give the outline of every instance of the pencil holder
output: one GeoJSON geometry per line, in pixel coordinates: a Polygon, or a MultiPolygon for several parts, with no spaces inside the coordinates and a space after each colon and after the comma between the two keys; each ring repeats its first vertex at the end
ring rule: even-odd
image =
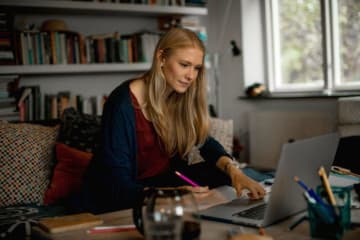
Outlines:
{"type": "Polygon", "coordinates": [[[335,186],[331,187],[333,193],[336,201],[336,206],[331,205],[328,200],[328,194],[323,186],[318,186],[316,190],[317,194],[323,199],[324,203],[323,205],[318,203],[308,203],[308,212],[311,236],[315,238],[336,239],[341,239],[345,231],[350,228],[351,218],[350,209],[351,191],[351,187],[337,187],[335,186]],[[329,217],[324,218],[324,211],[327,211],[329,217]]]}

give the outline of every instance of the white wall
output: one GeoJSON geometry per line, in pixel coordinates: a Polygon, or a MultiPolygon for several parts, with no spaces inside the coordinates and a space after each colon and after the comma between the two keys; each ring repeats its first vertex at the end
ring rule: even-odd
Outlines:
{"type": "MultiPolygon", "coordinates": [[[[302,112],[314,112],[325,117],[328,127],[325,132],[336,128],[337,116],[337,104],[336,99],[315,99],[251,100],[239,99],[239,96],[244,96],[244,88],[254,82],[263,82],[266,78],[266,69],[264,49],[265,43],[262,18],[264,17],[262,6],[264,0],[228,0],[222,1],[212,0],[208,0],[208,9],[209,13],[208,18],[209,43],[210,52],[216,51],[216,47],[215,40],[223,30],[219,28],[224,27],[223,41],[220,45],[220,51],[225,52],[230,40],[233,39],[237,41],[241,47],[243,54],[241,57],[232,57],[231,54],[224,53],[221,58],[220,63],[221,82],[220,103],[220,116],[223,118],[230,118],[234,120],[235,134],[240,137],[240,141],[245,146],[245,150],[242,154],[243,161],[251,159],[250,147],[258,154],[264,157],[264,153],[268,154],[270,159],[276,158],[281,144],[279,139],[291,130],[285,128],[280,131],[279,128],[274,128],[274,122],[266,121],[259,122],[262,131],[252,135],[250,131],[250,125],[255,125],[249,123],[250,114],[254,112],[269,111],[283,113],[296,114],[302,112]],[[278,147],[271,144],[266,145],[262,142],[255,146],[256,142],[254,139],[260,139],[264,136],[267,136],[275,142],[279,142],[278,147]],[[221,19],[223,19],[227,4],[231,4],[230,15],[226,24],[221,26],[221,19]],[[254,146],[250,146],[250,137],[254,146]]],[[[307,126],[314,123],[309,122],[311,117],[301,122],[301,126],[306,132],[307,126]]],[[[313,125],[311,129],[317,129],[313,125]]],[[[319,134],[315,130],[314,135],[319,134]]],[[[307,132],[307,136],[312,134],[307,132]]],[[[317,124],[321,124],[320,120],[317,124]]]]}

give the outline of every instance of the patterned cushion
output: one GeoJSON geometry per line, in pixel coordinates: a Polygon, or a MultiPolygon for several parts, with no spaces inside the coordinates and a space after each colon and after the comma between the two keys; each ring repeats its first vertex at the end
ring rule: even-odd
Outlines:
{"type": "Polygon", "coordinates": [[[211,118],[210,121],[210,135],[216,139],[224,148],[230,155],[232,153],[233,145],[233,135],[234,137],[233,128],[233,120],[227,120],[216,118],[211,118]]]}
{"type": "Polygon", "coordinates": [[[95,116],[86,114],[82,114],[78,112],[73,108],[68,108],[64,110],[62,118],[62,122],[60,134],[59,141],[69,146],[86,152],[93,153],[97,145],[96,137],[100,130],[101,123],[101,119],[99,116],[95,116]]]}
{"type": "Polygon", "coordinates": [[[54,145],[58,134],[58,127],[47,127],[29,124],[15,124],[0,122],[0,207],[20,204],[35,203],[42,204],[44,194],[48,186],[51,169],[54,145]]]}
{"type": "MultiPolygon", "coordinates": [[[[216,118],[211,118],[210,121],[210,135],[216,140],[223,146],[227,153],[232,154],[233,144],[233,120],[227,120],[216,118]]],[[[199,163],[204,161],[204,160],[200,154],[198,147],[193,147],[187,158],[188,163],[189,165],[199,163]]]]}

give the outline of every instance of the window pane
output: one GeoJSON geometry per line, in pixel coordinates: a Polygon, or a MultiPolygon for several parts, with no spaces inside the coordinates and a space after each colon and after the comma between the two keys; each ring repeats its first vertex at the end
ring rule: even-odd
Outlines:
{"type": "Polygon", "coordinates": [[[360,16],[360,0],[339,0],[338,3],[339,19],[340,41],[340,53],[341,61],[340,65],[341,71],[341,83],[349,83],[360,82],[360,16]]]}
{"type": "Polygon", "coordinates": [[[278,88],[285,87],[291,87],[287,84],[296,85],[300,84],[305,87],[308,86],[323,86],[324,84],[323,70],[322,41],[322,34],[320,0],[278,0],[279,18],[279,32],[281,63],[281,69],[282,79],[280,83],[278,83],[278,88]]]}

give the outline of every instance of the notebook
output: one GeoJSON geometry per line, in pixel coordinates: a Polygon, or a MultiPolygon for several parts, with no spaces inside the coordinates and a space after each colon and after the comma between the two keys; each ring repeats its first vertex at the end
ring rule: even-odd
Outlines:
{"type": "Polygon", "coordinates": [[[318,173],[319,166],[324,166],[325,170],[329,172],[339,141],[339,137],[337,133],[332,133],[296,141],[291,143],[285,143],[282,147],[281,154],[273,184],[271,189],[271,193],[267,194],[263,200],[250,200],[247,198],[238,198],[227,203],[214,206],[197,212],[198,215],[205,219],[232,223],[258,227],[269,225],[301,211],[306,208],[306,202],[303,196],[303,189],[293,180],[294,176],[298,176],[306,184],[310,187],[314,188],[321,183],[318,173]],[[261,213],[254,214],[254,209],[261,213]]]}

